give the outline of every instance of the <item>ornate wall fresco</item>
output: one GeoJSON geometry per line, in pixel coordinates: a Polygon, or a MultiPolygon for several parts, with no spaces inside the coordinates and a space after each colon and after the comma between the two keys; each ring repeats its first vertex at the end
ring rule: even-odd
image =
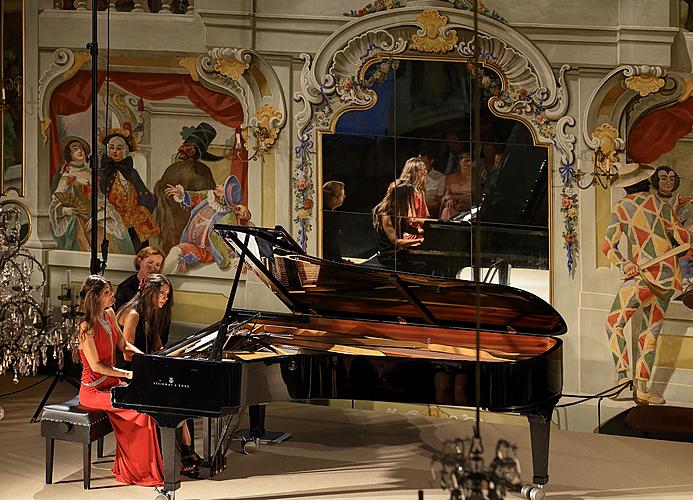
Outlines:
{"type": "Polygon", "coordinates": [[[61,49],[55,52],[53,64],[45,71],[40,82],[43,142],[50,146],[50,166],[46,166],[46,181],[51,183],[50,221],[52,233],[59,249],[85,251],[91,248],[91,196],[97,195],[99,208],[99,241],[105,237],[109,242],[109,252],[131,254],[148,244],[160,247],[166,256],[163,270],[185,272],[201,264],[211,264],[225,270],[232,264],[233,254],[210,230],[213,223],[252,224],[248,192],[248,163],[261,151],[263,157],[270,150],[284,121],[283,98],[272,100],[270,91],[242,78],[254,61],[251,52],[232,49],[213,49],[209,54],[175,60],[179,70],[176,74],[139,69],[135,71],[112,71],[99,73],[99,115],[98,125],[99,187],[92,187],[89,161],[91,134],[91,73],[81,68],[90,58],[89,54],[61,49]],[[267,99],[260,98],[256,110],[253,94],[261,95],[263,91],[267,99]],[[168,118],[173,110],[178,117],[168,118]]]}

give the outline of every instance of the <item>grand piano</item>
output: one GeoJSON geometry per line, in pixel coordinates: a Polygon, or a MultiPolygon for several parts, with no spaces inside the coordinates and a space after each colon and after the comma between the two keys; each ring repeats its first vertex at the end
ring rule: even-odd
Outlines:
{"type": "MultiPolygon", "coordinates": [[[[217,225],[215,229],[287,308],[287,312],[261,312],[233,307],[242,265],[238,266],[226,311],[220,321],[156,355],[134,355],[132,362],[133,377],[129,385],[112,389],[112,405],[149,414],[160,424],[165,475],[163,499],[179,488],[179,452],[175,442],[182,420],[194,417],[221,417],[222,429],[210,460],[210,476],[226,467],[225,455],[242,408],[250,408],[251,436],[264,428],[264,405],[276,401],[336,399],[475,406],[475,381],[477,320],[480,327],[480,407],[491,411],[520,413],[529,419],[535,486],[548,483],[550,418],[562,391],[562,341],[555,337],[566,332],[566,323],[551,306],[531,293],[505,286],[395,272],[325,261],[306,254],[284,229],[217,225]]],[[[540,498],[541,489],[525,488],[527,498],[540,498]]]]}

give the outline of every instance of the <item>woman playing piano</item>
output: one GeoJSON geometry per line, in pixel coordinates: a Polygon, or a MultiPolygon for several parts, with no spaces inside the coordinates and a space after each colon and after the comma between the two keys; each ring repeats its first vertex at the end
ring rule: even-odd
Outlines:
{"type": "Polygon", "coordinates": [[[115,368],[115,351],[119,348],[127,358],[141,351],[125,340],[118,325],[113,311],[114,295],[111,285],[106,279],[98,275],[91,275],[85,281],[80,291],[81,305],[84,318],[79,327],[79,356],[83,365],[80,392],[80,404],[86,407],[105,410],[112,425],[116,441],[116,454],[112,470],[117,480],[124,483],[145,486],[161,486],[163,482],[163,470],[161,454],[157,437],[155,421],[148,415],[141,414],[133,410],[117,409],[112,406],[110,389],[120,384],[120,378],[132,379],[132,371],[115,368]]]}
{"type": "MultiPolygon", "coordinates": [[[[142,279],[139,292],[119,310],[116,317],[118,324],[122,329],[123,336],[128,343],[132,344],[143,353],[150,354],[161,350],[164,346],[160,337],[160,332],[166,332],[166,337],[170,328],[173,300],[173,291],[170,281],[163,275],[154,273],[142,279]]],[[[188,427],[183,425],[182,468],[181,473],[190,476],[196,476],[201,459],[193,450],[191,437],[188,427]]],[[[131,368],[129,362],[119,356],[117,366],[127,369],[131,368]]]]}
{"type": "Polygon", "coordinates": [[[422,233],[420,229],[423,224],[423,219],[429,218],[430,214],[425,199],[425,184],[428,171],[425,161],[419,157],[413,157],[406,161],[405,165],[402,172],[399,177],[399,180],[406,181],[414,187],[414,197],[413,206],[416,219],[412,220],[412,224],[419,230],[412,236],[417,237],[422,233]]]}
{"type": "Polygon", "coordinates": [[[405,234],[417,234],[418,230],[411,222],[416,218],[415,207],[415,188],[410,182],[399,179],[389,186],[387,193],[383,199],[372,211],[373,223],[376,233],[376,245],[379,252],[364,264],[391,269],[395,269],[395,264],[399,268],[403,262],[404,256],[401,251],[412,246],[420,245],[421,240],[406,238],[405,234]]]}

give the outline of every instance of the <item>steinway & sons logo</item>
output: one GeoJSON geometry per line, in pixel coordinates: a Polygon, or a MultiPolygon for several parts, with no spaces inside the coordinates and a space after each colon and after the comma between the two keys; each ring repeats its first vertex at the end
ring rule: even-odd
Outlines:
{"type": "Polygon", "coordinates": [[[189,384],[175,382],[174,377],[168,377],[168,380],[157,380],[153,381],[153,385],[156,386],[172,388],[191,389],[189,384]]]}

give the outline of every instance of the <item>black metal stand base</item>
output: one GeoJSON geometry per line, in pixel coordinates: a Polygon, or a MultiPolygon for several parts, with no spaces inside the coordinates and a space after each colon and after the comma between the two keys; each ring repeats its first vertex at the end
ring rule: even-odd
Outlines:
{"type": "MultiPolygon", "coordinates": [[[[258,437],[260,444],[278,444],[290,438],[291,434],[286,432],[276,431],[265,431],[263,436],[258,437]]],[[[252,440],[256,438],[251,436],[251,429],[242,429],[233,434],[233,441],[241,441],[243,442],[252,440]]]]}

